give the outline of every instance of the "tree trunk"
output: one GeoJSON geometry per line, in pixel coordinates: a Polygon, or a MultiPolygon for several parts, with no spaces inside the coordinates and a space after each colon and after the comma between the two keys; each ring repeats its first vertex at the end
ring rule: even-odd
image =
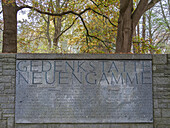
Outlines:
{"type": "Polygon", "coordinates": [[[48,41],[48,48],[50,52],[51,50],[51,44],[50,31],[50,16],[48,14],[48,18],[46,24],[47,22],[47,32],[46,33],[48,41]]]}
{"type": "MultiPolygon", "coordinates": [[[[55,49],[57,49],[59,40],[58,36],[60,35],[61,31],[61,26],[62,18],[60,17],[56,17],[58,18],[54,18],[54,25],[55,29],[53,43],[55,49]]],[[[56,13],[60,13],[60,0],[56,0],[56,13]]]]}
{"type": "Polygon", "coordinates": [[[149,0],[140,0],[138,4],[136,9],[134,11],[133,8],[133,0],[120,0],[120,11],[118,23],[117,37],[116,44],[116,53],[127,53],[131,51],[132,40],[133,32],[141,17],[147,9],[151,8],[152,7],[158,2],[161,0],[151,0],[148,4],[149,0]]]}
{"type": "Polygon", "coordinates": [[[58,46],[59,39],[58,36],[60,35],[61,31],[61,18],[59,17],[58,16],[55,20],[54,18],[55,22],[57,18],[57,24],[56,22],[54,23],[55,29],[54,35],[53,44],[55,48],[55,50],[58,46]]]}
{"type": "Polygon", "coordinates": [[[11,0],[6,0],[5,4],[2,0],[3,16],[4,23],[3,40],[3,47],[2,52],[5,53],[17,53],[17,14],[16,1],[14,0],[12,0],[12,3],[11,0]]]}
{"type": "Polygon", "coordinates": [[[140,53],[140,27],[138,22],[137,29],[137,34],[138,38],[137,43],[138,41],[137,46],[137,53],[140,53]]]}
{"type": "Polygon", "coordinates": [[[132,19],[131,15],[133,10],[133,0],[120,0],[120,11],[118,23],[118,28],[116,44],[116,53],[126,53],[130,52],[132,43],[133,29],[132,19]]]}
{"type": "Polygon", "coordinates": [[[145,36],[146,28],[146,15],[144,13],[143,17],[142,30],[142,36],[143,40],[142,45],[142,52],[143,54],[145,50],[144,46],[145,48],[145,42],[146,34],[145,36]]]}

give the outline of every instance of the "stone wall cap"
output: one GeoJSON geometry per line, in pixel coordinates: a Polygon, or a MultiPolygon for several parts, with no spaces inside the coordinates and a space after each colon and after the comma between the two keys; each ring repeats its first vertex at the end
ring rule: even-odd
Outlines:
{"type": "Polygon", "coordinates": [[[30,54],[18,53],[16,57],[19,60],[116,60],[114,59],[119,60],[150,60],[152,59],[152,55],[150,54],[49,54],[43,53],[39,54],[39,53],[34,54],[30,54]]]}

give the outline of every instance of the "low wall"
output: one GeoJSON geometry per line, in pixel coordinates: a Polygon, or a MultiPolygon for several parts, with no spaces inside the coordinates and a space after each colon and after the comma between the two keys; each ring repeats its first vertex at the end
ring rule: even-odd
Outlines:
{"type": "Polygon", "coordinates": [[[170,128],[170,55],[87,55],[70,55],[40,54],[0,54],[0,128],[170,128]],[[16,87],[15,81],[16,75],[16,59],[21,60],[28,59],[35,60],[39,60],[46,59],[53,60],[57,59],[62,60],[82,60],[80,59],[87,60],[152,60],[152,65],[153,71],[152,69],[153,77],[153,104],[153,122],[145,123],[140,122],[140,123],[135,122],[135,123],[98,123],[66,123],[68,124],[61,123],[55,124],[57,123],[44,123],[40,124],[36,123],[35,124],[27,123],[15,123],[15,109],[16,87]]]}

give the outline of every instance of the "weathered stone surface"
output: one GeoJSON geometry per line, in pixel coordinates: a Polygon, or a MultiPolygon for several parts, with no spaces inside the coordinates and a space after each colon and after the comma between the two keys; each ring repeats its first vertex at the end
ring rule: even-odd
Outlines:
{"type": "Polygon", "coordinates": [[[112,123],[123,122],[127,123],[132,122],[153,122],[152,87],[152,65],[151,61],[139,61],[117,60],[113,61],[101,60],[96,61],[92,60],[28,60],[17,60],[16,69],[17,67],[16,80],[16,122],[19,123],[112,123]]]}
{"type": "Polygon", "coordinates": [[[168,60],[166,59],[168,59],[167,55],[163,54],[159,54],[161,55],[153,55],[153,64],[167,64],[168,60]]]}
{"type": "Polygon", "coordinates": [[[154,109],[154,117],[158,117],[157,118],[161,117],[161,109],[154,109]]]}
{"type": "Polygon", "coordinates": [[[14,109],[3,109],[3,113],[6,114],[14,114],[14,109]]]}
{"type": "Polygon", "coordinates": [[[170,128],[170,125],[159,125],[155,128],[170,128]]]}
{"type": "Polygon", "coordinates": [[[15,76],[15,70],[3,70],[2,74],[3,72],[3,75],[5,75],[8,76],[6,75],[15,76]]]}
{"type": "Polygon", "coordinates": [[[14,108],[14,104],[8,103],[4,104],[1,104],[1,108],[8,108],[6,109],[11,108],[9,109],[14,108]]]}
{"type": "Polygon", "coordinates": [[[4,95],[0,95],[0,103],[4,103],[8,102],[8,97],[4,95]]]}
{"type": "Polygon", "coordinates": [[[7,128],[6,120],[0,120],[0,128],[7,128]]]}
{"type": "Polygon", "coordinates": [[[2,118],[2,112],[0,110],[0,121],[2,118]]]}
{"type": "Polygon", "coordinates": [[[170,119],[170,109],[162,109],[162,117],[169,117],[170,119]]]}
{"type": "Polygon", "coordinates": [[[12,53],[4,54],[6,53],[1,53],[0,56],[0,58],[15,58],[16,56],[16,54],[12,53]]]}
{"type": "Polygon", "coordinates": [[[158,99],[154,99],[154,108],[158,108],[158,99]]]}
{"type": "Polygon", "coordinates": [[[16,128],[153,128],[153,124],[18,124],[17,123],[16,128]]]}
{"type": "Polygon", "coordinates": [[[15,70],[15,64],[5,64],[7,65],[3,65],[3,69],[6,70],[15,70]]]}
{"type": "Polygon", "coordinates": [[[14,128],[15,126],[14,122],[14,118],[13,117],[9,117],[7,121],[7,128],[14,128]]]}
{"type": "Polygon", "coordinates": [[[156,73],[164,73],[165,69],[165,65],[154,65],[153,68],[153,72],[156,73]]]}
{"type": "Polygon", "coordinates": [[[0,83],[10,83],[11,81],[11,76],[1,76],[0,79],[0,83]]]}
{"type": "Polygon", "coordinates": [[[153,84],[156,85],[161,85],[166,84],[164,85],[170,84],[170,80],[169,77],[154,77],[153,80],[153,84]]]}
{"type": "Polygon", "coordinates": [[[156,118],[154,119],[156,127],[158,124],[161,125],[166,125],[164,124],[169,125],[170,125],[170,118],[156,118]]]}
{"type": "MultiPolygon", "coordinates": [[[[135,125],[130,125],[130,127],[128,128],[153,128],[153,124],[133,124],[135,125]]],[[[123,128],[123,127],[122,126],[122,128],[123,128]]]]}
{"type": "Polygon", "coordinates": [[[122,60],[134,60],[132,59],[140,60],[138,59],[143,60],[141,59],[146,60],[150,60],[152,59],[152,55],[147,54],[143,55],[145,54],[17,54],[17,57],[15,57],[19,60],[48,60],[78,60],[76,59],[81,60],[115,60],[113,59],[122,60]]]}

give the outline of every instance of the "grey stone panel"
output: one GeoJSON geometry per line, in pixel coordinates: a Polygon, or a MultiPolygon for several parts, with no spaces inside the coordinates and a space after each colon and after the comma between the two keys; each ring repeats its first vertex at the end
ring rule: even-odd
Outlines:
{"type": "Polygon", "coordinates": [[[151,61],[127,60],[112,60],[114,61],[106,60],[60,60],[17,60],[16,69],[17,67],[16,82],[16,123],[113,123],[122,122],[126,123],[141,122],[153,122],[152,87],[152,65],[151,61]]]}

